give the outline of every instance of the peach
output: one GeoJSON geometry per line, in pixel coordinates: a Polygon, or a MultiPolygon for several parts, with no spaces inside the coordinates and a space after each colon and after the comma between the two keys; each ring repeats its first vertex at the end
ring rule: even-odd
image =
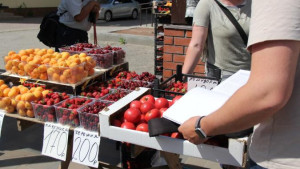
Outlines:
{"type": "Polygon", "coordinates": [[[18,114],[21,116],[26,116],[26,110],[24,109],[18,109],[18,114]]]}
{"type": "Polygon", "coordinates": [[[32,104],[31,106],[30,102],[26,101],[25,104],[25,109],[32,110],[32,104]]]}
{"type": "Polygon", "coordinates": [[[27,110],[26,113],[27,116],[32,118],[35,117],[34,112],[31,110],[27,110]]]}

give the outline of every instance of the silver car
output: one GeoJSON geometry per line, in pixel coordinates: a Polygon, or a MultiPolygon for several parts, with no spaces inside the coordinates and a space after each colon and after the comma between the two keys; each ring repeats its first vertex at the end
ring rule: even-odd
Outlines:
{"type": "Polygon", "coordinates": [[[100,4],[99,19],[103,19],[107,21],[109,21],[116,18],[129,17],[134,18],[132,19],[137,19],[140,10],[140,6],[139,3],[134,0],[98,0],[98,1],[100,4]]]}

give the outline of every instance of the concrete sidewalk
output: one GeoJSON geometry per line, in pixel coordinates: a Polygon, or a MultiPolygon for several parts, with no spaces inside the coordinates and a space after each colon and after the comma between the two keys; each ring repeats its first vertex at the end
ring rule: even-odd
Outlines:
{"type": "MultiPolygon", "coordinates": [[[[16,120],[11,118],[5,117],[0,142],[0,169],[57,169],[60,162],[52,158],[41,155],[43,135],[43,126],[38,124],[32,126],[24,131],[20,132],[17,131],[16,120]]],[[[146,71],[153,73],[154,69],[154,49],[153,45],[154,41],[154,37],[149,36],[121,34],[113,33],[113,31],[117,31],[140,27],[139,20],[118,20],[110,22],[97,21],[97,32],[98,42],[102,45],[109,44],[115,46],[120,46],[124,48],[126,52],[126,59],[129,63],[129,69],[139,73],[146,71]],[[127,44],[123,45],[119,43],[120,37],[126,40],[127,44]]],[[[34,48],[49,48],[44,45],[36,38],[42,18],[24,18],[24,20],[0,22],[0,39],[1,43],[0,48],[0,56],[3,57],[11,50],[16,51],[23,49],[34,48]]],[[[119,152],[115,150],[113,141],[104,138],[101,143],[100,154],[101,160],[108,161],[114,165],[119,165],[120,159],[119,152]]],[[[205,168],[220,169],[219,165],[216,163],[200,159],[182,156],[182,163],[186,168],[195,169],[201,169],[205,168]]],[[[88,167],[79,164],[71,163],[69,168],[76,169],[87,169],[88,167]]],[[[147,26],[144,21],[142,27],[152,29],[150,20],[148,20],[147,26]]],[[[4,69],[4,64],[1,57],[0,68],[4,69]]],[[[89,33],[89,38],[92,37],[92,30],[89,33]]],[[[90,42],[94,41],[90,38],[90,42]]]]}

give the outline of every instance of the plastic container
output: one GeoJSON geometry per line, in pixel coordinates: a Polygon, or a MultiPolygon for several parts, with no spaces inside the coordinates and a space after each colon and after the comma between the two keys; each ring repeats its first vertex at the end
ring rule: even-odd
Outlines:
{"type": "Polygon", "coordinates": [[[152,88],[154,84],[153,82],[149,82],[137,80],[120,80],[122,81],[118,82],[118,87],[124,89],[131,90],[135,90],[135,88],[140,87],[152,88]]]}
{"type": "Polygon", "coordinates": [[[121,89],[110,89],[109,94],[106,95],[99,99],[101,100],[113,102],[115,102],[124,97],[128,94],[132,92],[131,90],[121,89]]]}
{"type": "Polygon", "coordinates": [[[25,71],[30,78],[35,79],[48,80],[48,76],[47,72],[48,66],[44,64],[31,64],[27,63],[25,67],[25,71]]]}
{"type": "MultiPolygon", "coordinates": [[[[39,104],[35,102],[31,102],[35,116],[35,118],[41,121],[46,122],[54,122],[56,121],[56,117],[55,104],[51,105],[47,105],[39,104]]],[[[72,98],[73,96],[68,94],[69,98],[72,98]]],[[[65,100],[60,101],[62,102],[65,100]]],[[[57,103],[58,104],[61,102],[57,103]]]]}
{"type": "MultiPolygon", "coordinates": [[[[93,101],[93,99],[86,98],[82,97],[73,97],[61,102],[56,105],[54,105],[56,114],[57,122],[64,125],[69,125],[72,127],[76,127],[80,125],[78,111],[79,108],[93,101]],[[72,108],[71,107],[67,108],[62,107],[64,103],[65,104],[72,104],[71,99],[72,101],[73,99],[75,104],[75,99],[84,99],[84,103],[75,108],[76,107],[72,108]]],[[[79,102],[78,100],[77,102],[79,102]]]]}
{"type": "Polygon", "coordinates": [[[48,66],[47,72],[48,78],[49,80],[61,83],[68,84],[75,84],[79,82],[88,76],[88,72],[84,70],[84,63],[82,63],[76,66],[70,67],[48,66]]]}
{"type": "Polygon", "coordinates": [[[92,57],[93,57],[93,58],[96,62],[96,68],[100,68],[105,69],[110,68],[113,64],[113,54],[111,51],[110,53],[100,54],[87,54],[92,57]]]}
{"type": "Polygon", "coordinates": [[[99,117],[98,113],[106,107],[107,107],[112,104],[113,104],[113,102],[98,100],[99,101],[94,101],[78,109],[80,125],[81,126],[85,129],[88,130],[94,131],[98,131],[99,117]],[[93,111],[93,113],[90,113],[86,111],[93,111]],[[90,108],[92,110],[87,110],[90,108]],[[94,105],[96,108],[93,108],[94,105]],[[96,104],[99,106],[95,106],[96,104]]]}
{"type": "Polygon", "coordinates": [[[123,49],[119,49],[121,50],[113,51],[113,64],[115,65],[119,64],[124,63],[125,59],[125,55],[126,55],[125,51],[123,49]]]}

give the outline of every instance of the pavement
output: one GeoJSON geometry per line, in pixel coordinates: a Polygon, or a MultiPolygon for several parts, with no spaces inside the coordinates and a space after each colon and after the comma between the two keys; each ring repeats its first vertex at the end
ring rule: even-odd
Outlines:
{"type": "MultiPolygon", "coordinates": [[[[43,125],[37,124],[34,125],[21,132],[17,130],[16,119],[5,117],[0,140],[0,169],[56,169],[59,167],[60,161],[46,156],[41,155],[43,135],[43,125]]],[[[98,43],[101,45],[109,44],[113,46],[120,46],[124,48],[126,52],[126,59],[129,63],[129,69],[140,73],[144,71],[154,72],[154,37],[137,34],[115,33],[123,30],[142,28],[148,28],[151,34],[154,30],[151,23],[150,15],[146,18],[142,18],[142,23],[138,20],[131,20],[127,19],[111,21],[112,22],[98,21],[97,24],[97,31],[98,43]],[[125,45],[120,43],[120,40],[127,43],[125,45]]],[[[0,56],[3,57],[11,50],[18,51],[22,49],[35,48],[49,48],[44,45],[36,38],[42,18],[24,18],[24,19],[13,21],[0,21],[0,56]]],[[[115,147],[115,142],[108,139],[101,139],[99,156],[100,160],[115,166],[120,166],[120,153],[115,147]]],[[[221,169],[218,163],[191,157],[181,156],[181,162],[185,169],[203,169],[207,168],[216,169],[221,169]]],[[[87,169],[88,167],[71,162],[69,169],[87,169]]],[[[2,58],[0,61],[0,68],[4,70],[4,64],[2,58]]],[[[93,32],[89,31],[90,42],[92,42],[93,32]]]]}

